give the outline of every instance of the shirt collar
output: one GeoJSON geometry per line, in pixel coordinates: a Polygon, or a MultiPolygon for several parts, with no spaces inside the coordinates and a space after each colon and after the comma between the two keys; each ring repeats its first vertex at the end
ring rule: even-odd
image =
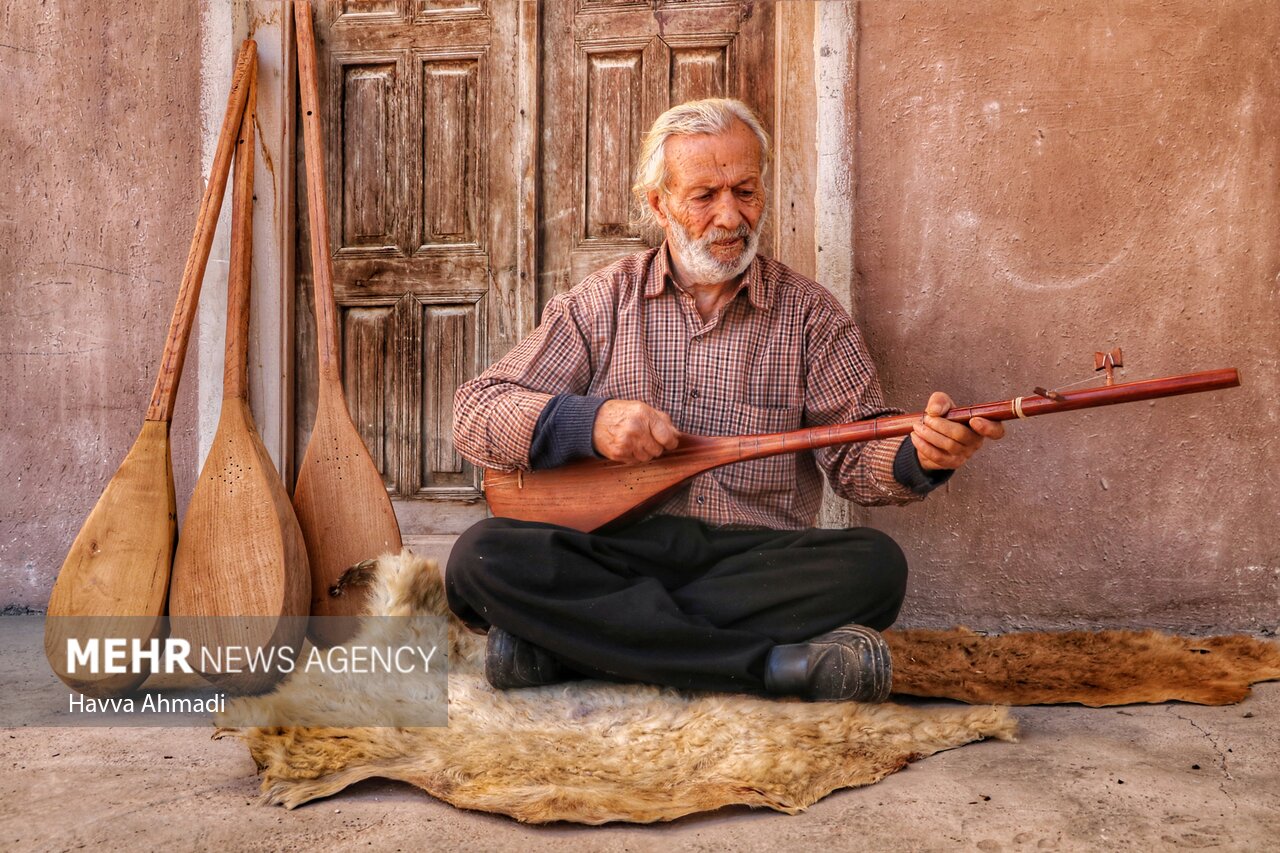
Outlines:
{"type": "MultiPolygon", "coordinates": [[[[763,273],[762,260],[758,251],[740,280],[735,296],[745,287],[752,305],[759,310],[770,310],[772,299],[772,288],[763,273]]],[[[669,252],[668,243],[664,240],[660,248],[656,251],[644,293],[644,298],[653,298],[661,294],[669,281],[675,287],[669,252]]]]}

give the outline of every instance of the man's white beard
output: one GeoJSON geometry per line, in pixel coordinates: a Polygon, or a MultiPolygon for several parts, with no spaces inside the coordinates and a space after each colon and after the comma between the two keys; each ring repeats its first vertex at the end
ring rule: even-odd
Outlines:
{"type": "Polygon", "coordinates": [[[690,284],[719,284],[735,278],[744,272],[756,255],[766,216],[763,212],[753,232],[744,222],[735,230],[712,228],[700,240],[694,240],[678,219],[665,210],[670,227],[668,234],[678,254],[685,271],[693,280],[690,284]],[[746,238],[744,248],[737,258],[728,262],[721,262],[711,253],[710,243],[734,238],[746,238]]]}

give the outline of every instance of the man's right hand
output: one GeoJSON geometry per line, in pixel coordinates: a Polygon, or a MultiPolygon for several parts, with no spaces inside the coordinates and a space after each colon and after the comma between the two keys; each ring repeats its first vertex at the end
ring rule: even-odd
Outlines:
{"type": "Polygon", "coordinates": [[[608,400],[598,409],[591,437],[596,451],[610,460],[630,464],[650,461],[678,445],[678,432],[666,414],[639,401],[629,400],[608,400]]]}

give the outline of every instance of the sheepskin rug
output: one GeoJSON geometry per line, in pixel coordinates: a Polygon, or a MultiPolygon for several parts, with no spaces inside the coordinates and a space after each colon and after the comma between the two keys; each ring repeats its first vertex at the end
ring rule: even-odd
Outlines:
{"type": "MultiPolygon", "coordinates": [[[[332,729],[285,726],[219,729],[217,736],[235,736],[245,741],[261,773],[265,801],[290,807],[335,794],[366,777],[404,780],[455,806],[505,814],[524,822],[570,821],[589,824],[662,821],[738,803],[798,813],[835,789],[872,784],[919,758],[985,738],[1015,739],[1016,725],[1006,709],[991,707],[914,708],[850,703],[816,704],[720,694],[687,694],[660,688],[584,681],[511,692],[494,692],[483,678],[484,639],[450,618],[449,727],[332,729]]],[[[316,704],[385,708],[407,701],[429,701],[445,687],[425,676],[410,684],[404,676],[389,677],[381,690],[345,690],[342,675],[299,672],[270,695],[234,700],[227,716],[246,713],[263,720],[294,721],[316,704]]],[[[448,613],[437,565],[407,553],[381,559],[372,575],[372,614],[430,617],[448,613]]],[[[384,645],[387,620],[371,620],[355,641],[384,645]]]]}
{"type": "MultiPolygon", "coordinates": [[[[1003,705],[1075,703],[1096,706],[1173,700],[1222,705],[1243,700],[1253,682],[1280,679],[1280,645],[1242,636],[1197,639],[1134,631],[1027,633],[987,636],[966,629],[890,631],[895,693],[954,699],[987,707],[911,707],[847,703],[817,704],[722,694],[692,694],[646,686],[584,681],[510,692],[494,692],[483,678],[484,640],[449,616],[449,675],[387,677],[375,691],[340,674],[297,673],[271,695],[234,700],[224,718],[263,720],[272,726],[219,729],[218,734],[244,740],[261,772],[264,801],[291,807],[337,793],[359,780],[380,777],[406,781],[457,807],[501,813],[526,822],[654,822],[739,803],[797,813],[836,789],[872,784],[916,759],[985,738],[1015,740],[1015,723],[1003,705]],[[347,729],[299,726],[310,709],[345,707],[349,715],[396,720],[396,710],[443,699],[447,687],[448,728],[387,727],[347,729]]],[[[372,645],[395,645],[424,637],[447,608],[438,566],[406,552],[382,558],[347,580],[372,584],[371,613],[411,618],[396,623],[369,618],[355,641],[372,645]]]]}
{"type": "Polygon", "coordinates": [[[947,697],[977,704],[993,703],[1019,705],[1076,703],[1092,707],[1173,701],[1210,705],[1234,704],[1249,696],[1251,683],[1280,679],[1280,644],[1242,635],[1199,638],[1175,636],[1152,631],[1034,632],[985,636],[961,627],[944,631],[914,630],[885,632],[894,657],[894,693],[931,697],[947,697]]]}

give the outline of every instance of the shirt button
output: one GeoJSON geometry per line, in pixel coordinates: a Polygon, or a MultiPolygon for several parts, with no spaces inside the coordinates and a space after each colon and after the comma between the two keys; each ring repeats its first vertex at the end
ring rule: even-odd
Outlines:
{"type": "Polygon", "coordinates": [[[698,496],[696,500],[699,505],[701,505],[705,503],[705,496],[698,496]]]}
{"type": "Polygon", "coordinates": [[[700,394],[698,390],[694,388],[690,393],[691,398],[695,399],[699,398],[700,394]]]}

